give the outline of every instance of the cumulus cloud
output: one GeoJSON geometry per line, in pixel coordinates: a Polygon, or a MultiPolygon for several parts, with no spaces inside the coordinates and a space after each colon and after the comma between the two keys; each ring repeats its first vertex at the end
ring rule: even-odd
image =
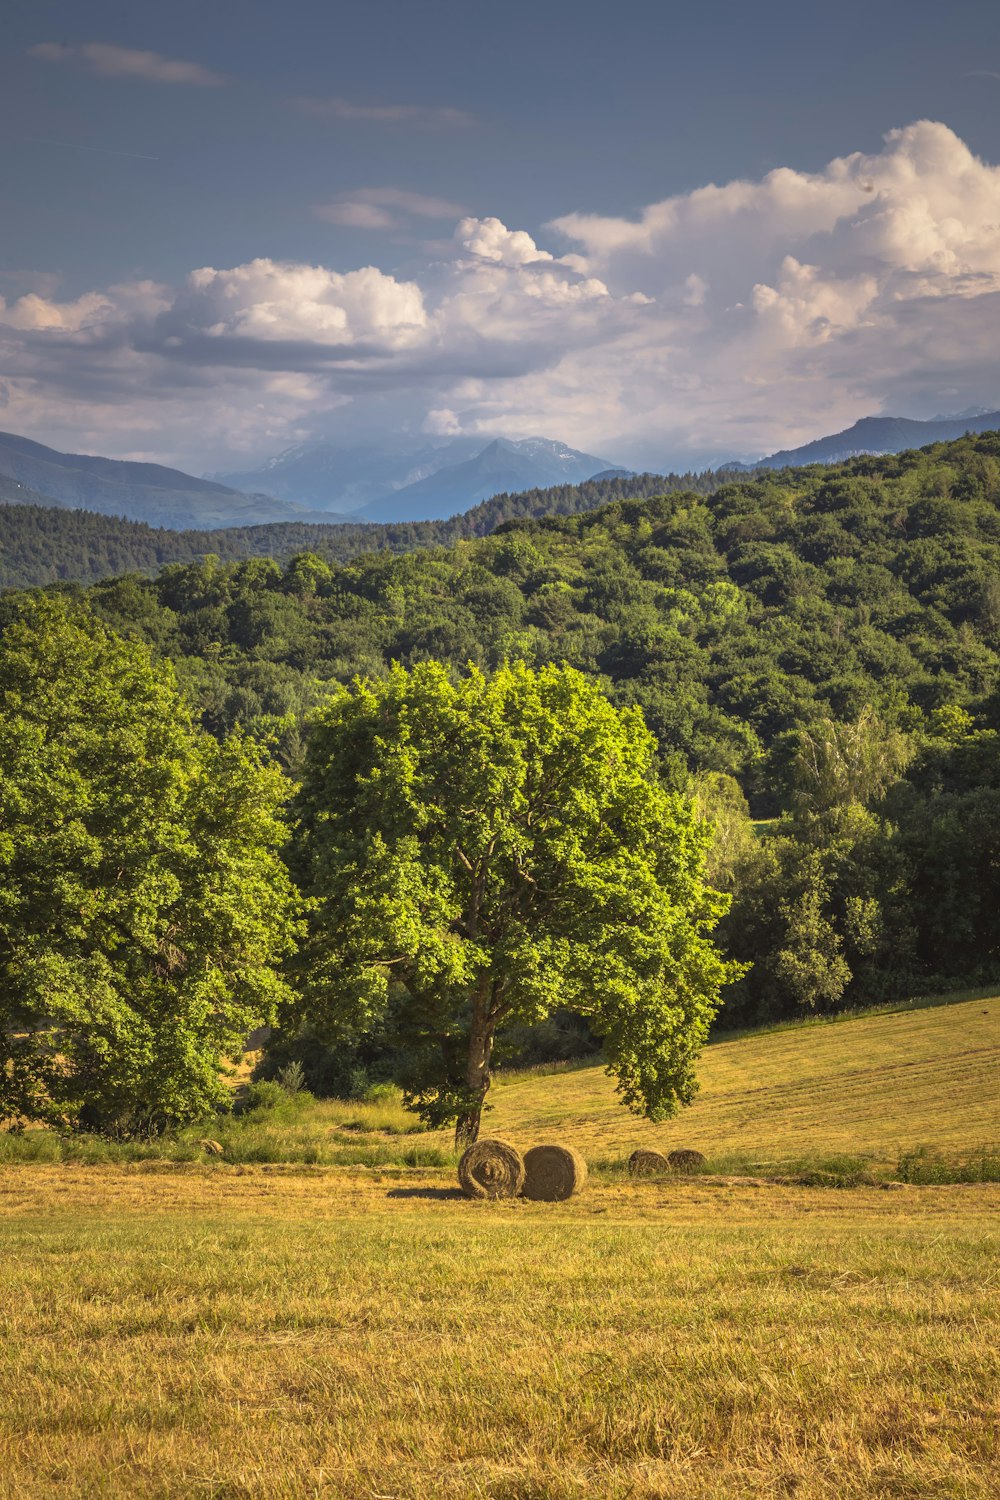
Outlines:
{"type": "Polygon", "coordinates": [[[353,122],[438,128],[465,128],[475,124],[475,117],[463,110],[447,106],[433,106],[395,103],[357,103],[342,97],[319,98],[315,97],[299,97],[292,101],[297,109],[315,119],[327,122],[353,122]]]}
{"type": "Polygon", "coordinates": [[[490,217],[484,219],[464,218],[457,227],[454,238],[471,254],[483,260],[509,266],[516,266],[555,260],[551,253],[539,249],[532,238],[525,231],[510,231],[498,218],[490,217]]]}
{"type": "Polygon", "coordinates": [[[42,42],[27,48],[28,55],[40,60],[53,63],[72,63],[104,77],[129,77],[162,84],[214,87],[223,86],[227,81],[223,76],[195,62],[167,58],[153,51],[139,50],[101,42],[91,42],[75,45],[52,42],[42,42]]]}
{"type": "Polygon", "coordinates": [[[418,338],[427,321],[421,290],[415,283],[399,281],[371,266],[343,274],[320,267],[260,259],[226,271],[207,267],[194,272],[161,323],[181,339],[185,330],[199,337],[255,343],[298,342],[346,349],[369,341],[385,351],[405,347],[418,338]]]}
{"type": "MultiPolygon", "coordinates": [[[[652,204],[632,219],[578,212],[558,219],[539,237],[490,217],[462,217],[434,260],[402,277],[372,266],[346,271],[260,259],[230,268],[201,268],[174,289],[136,282],[59,301],[52,287],[11,288],[0,312],[0,359],[6,376],[7,428],[20,410],[40,414],[32,435],[107,422],[104,450],[115,449],[115,431],[136,435],[144,422],[163,433],[160,452],[181,462],[191,441],[177,413],[187,412],[203,447],[225,430],[233,448],[335,427],[340,417],[355,430],[377,420],[432,432],[545,432],[634,465],[699,462],[787,447],[881,410],[916,415],[1000,403],[996,334],[1000,322],[1000,169],[979,160],[946,125],[922,121],[889,135],[879,152],[839,157],[814,174],[781,169],[760,179],[708,186],[652,204]]],[[[331,204],[365,228],[459,212],[456,206],[398,189],[369,187],[331,204]]]]}
{"type": "Polygon", "coordinates": [[[112,312],[113,304],[108,297],[95,293],[88,293],[74,300],[62,303],[32,292],[24,295],[9,305],[0,297],[0,323],[10,328],[26,332],[48,330],[77,333],[90,325],[98,323],[112,312]]]}

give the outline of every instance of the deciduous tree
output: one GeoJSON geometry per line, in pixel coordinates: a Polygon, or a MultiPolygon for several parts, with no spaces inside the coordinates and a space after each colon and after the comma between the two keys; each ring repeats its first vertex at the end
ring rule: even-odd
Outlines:
{"type": "Polygon", "coordinates": [[[706,886],[702,870],[709,833],[683,796],[666,792],[654,776],[655,744],[637,709],[616,710],[582,674],[565,667],[504,666],[489,678],[474,670],[457,682],[436,662],[407,671],[397,666],[383,682],[358,681],[335,695],[312,727],[298,808],[301,879],[316,904],[304,959],[306,1014],[329,1034],[356,1035],[384,1022],[387,1006],[413,1039],[414,1071],[407,1081],[410,1100],[432,1124],[454,1120],[459,1141],[475,1139],[490,1080],[494,1037],[503,1026],[538,1021],[559,1006],[592,1018],[627,1106],[660,1120],[695,1093],[694,1062],[730,972],[709,937],[728,900],[706,886]]]}
{"type": "Polygon", "coordinates": [[[149,1133],[202,1114],[228,1098],[219,1070],[224,1057],[238,1055],[249,1030],[271,1016],[288,989],[274,967],[295,937],[294,892],[281,859],[283,781],[255,747],[237,735],[222,744],[193,728],[168,664],[154,664],[147,649],[121,639],[72,604],[42,597],[25,599],[0,636],[0,1116],[121,1134],[149,1133]]]}

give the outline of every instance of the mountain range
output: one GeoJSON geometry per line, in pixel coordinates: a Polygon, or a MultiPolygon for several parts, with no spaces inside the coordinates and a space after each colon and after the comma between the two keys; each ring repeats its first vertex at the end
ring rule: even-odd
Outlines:
{"type": "Polygon", "coordinates": [[[325,441],[291,447],[253,470],[215,475],[216,479],[243,490],[262,490],[296,504],[353,513],[353,519],[377,522],[444,519],[498,493],[580,483],[600,473],[625,474],[609,461],[545,438],[513,439],[476,437],[443,438],[414,446],[391,441],[377,445],[340,448],[325,441]]]}
{"type": "MultiPolygon", "coordinates": [[[[391,439],[382,444],[341,448],[322,441],[286,449],[254,470],[201,478],[157,464],[59,452],[24,437],[0,432],[0,505],[52,506],[122,517],[173,530],[209,530],[279,523],[330,524],[352,523],[403,524],[438,521],[465,513],[489,498],[630,477],[630,471],[554,440],[454,437],[412,443],[391,439]]],[[[922,421],[896,417],[865,417],[849,429],[751,463],[723,465],[719,473],[835,462],[860,455],[890,453],[1000,428],[1000,411],[978,410],[922,421]]]]}
{"type": "Polygon", "coordinates": [[[731,468],[746,469],[796,467],[815,463],[837,463],[856,456],[889,454],[922,447],[933,443],[955,440],[967,434],[1000,429],[1000,411],[977,409],[957,415],[923,420],[914,420],[892,416],[863,418],[844,431],[818,439],[795,449],[780,451],[754,464],[726,465],[731,468]]]}
{"type": "Polygon", "coordinates": [[[248,494],[218,482],[199,478],[161,465],[60,452],[20,436],[0,432],[0,503],[38,503],[113,515],[177,529],[196,527],[209,529],[279,521],[337,521],[345,518],[327,513],[317,515],[306,508],[262,494],[248,494]]]}

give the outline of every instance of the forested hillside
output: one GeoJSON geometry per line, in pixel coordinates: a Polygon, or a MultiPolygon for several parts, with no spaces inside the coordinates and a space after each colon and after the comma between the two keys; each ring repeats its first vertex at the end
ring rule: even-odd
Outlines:
{"type": "MultiPolygon", "coordinates": [[[[141,634],[178,661],[215,732],[302,707],[320,694],[322,681],[431,657],[491,666],[506,656],[565,660],[606,681],[614,697],[640,703],[669,760],[740,775],[763,811],[772,810],[775,760],[784,734],[825,714],[846,720],[873,706],[895,719],[954,702],[993,719],[1000,655],[1000,435],[992,434],[902,455],[747,478],[703,498],[691,492],[622,501],[587,514],[511,522],[489,536],[434,549],[432,528],[414,528],[426,546],[408,555],[369,553],[337,566],[319,556],[299,554],[283,566],[271,558],[171,564],[150,580],[132,576],[101,582],[88,593],[97,610],[119,628],[141,634]]],[[[504,514],[500,499],[482,508],[481,525],[504,514]]],[[[371,541],[392,542],[394,528],[371,528],[371,541]]]]}
{"type": "Polygon", "coordinates": [[[600,682],[614,702],[639,704],[657,738],[666,779],[691,786],[719,830],[712,878],[737,894],[723,933],[731,952],[754,967],[729,1003],[734,1019],[881,997],[944,979],[975,980],[1000,971],[1000,449],[1000,434],[991,433],[900,455],[742,478],[707,496],[691,492],[621,500],[590,513],[506,522],[494,534],[433,547],[434,529],[418,528],[424,548],[401,556],[387,550],[336,564],[316,555],[170,564],[155,578],[128,576],[97,583],[85,596],[106,621],[172,657],[208,728],[223,737],[238,724],[271,741],[286,767],[298,765],[302,716],[331,682],[428,659],[492,668],[505,659],[569,662],[600,682]],[[745,797],[757,819],[781,819],[753,838],[745,797]]]}
{"type": "Polygon", "coordinates": [[[0,478],[0,588],[33,586],[62,581],[89,583],[124,572],[151,572],[169,562],[188,562],[211,554],[225,561],[258,555],[285,559],[305,549],[332,561],[345,561],[367,551],[407,552],[420,547],[444,545],[460,538],[486,535],[507,520],[551,514],[572,514],[593,509],[623,497],[642,497],[678,489],[709,494],[724,481],[724,475],[704,474],[623,476],[519,493],[498,495],[449,520],[390,524],[281,522],[210,530],[171,530],[113,516],[44,505],[44,497],[0,478]]]}

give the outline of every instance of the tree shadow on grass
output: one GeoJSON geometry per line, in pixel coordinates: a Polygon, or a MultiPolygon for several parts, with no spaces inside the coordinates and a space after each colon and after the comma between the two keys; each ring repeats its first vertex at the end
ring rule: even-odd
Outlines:
{"type": "Polygon", "coordinates": [[[418,1198],[436,1200],[453,1200],[460,1199],[464,1196],[459,1188],[409,1187],[400,1187],[389,1190],[386,1196],[390,1198],[418,1198]]]}

